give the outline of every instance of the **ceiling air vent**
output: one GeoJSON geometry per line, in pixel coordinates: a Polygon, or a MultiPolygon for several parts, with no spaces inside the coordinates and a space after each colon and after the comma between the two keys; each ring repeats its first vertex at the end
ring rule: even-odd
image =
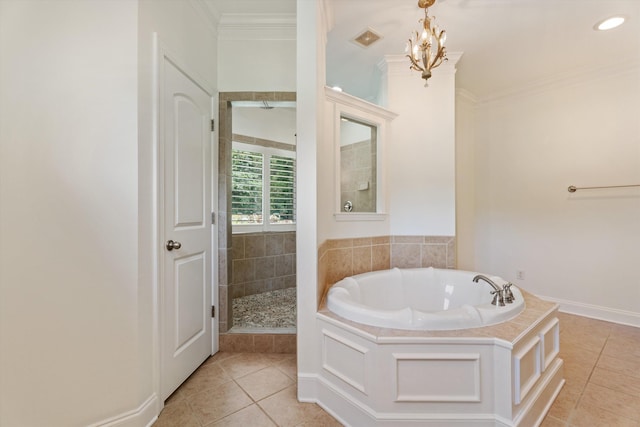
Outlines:
{"type": "Polygon", "coordinates": [[[382,38],[382,36],[370,28],[367,28],[361,32],[355,37],[351,40],[355,43],[362,47],[366,48],[368,47],[382,38]]]}

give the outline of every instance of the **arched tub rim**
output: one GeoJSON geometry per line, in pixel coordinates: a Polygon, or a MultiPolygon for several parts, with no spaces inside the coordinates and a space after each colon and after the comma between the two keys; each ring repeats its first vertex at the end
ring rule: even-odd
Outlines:
{"type": "MultiPolygon", "coordinates": [[[[395,310],[400,316],[404,316],[404,321],[385,320],[393,310],[376,309],[350,300],[349,296],[345,297],[346,291],[340,292],[343,296],[330,302],[332,290],[336,286],[343,289],[348,286],[358,282],[358,278],[369,280],[378,275],[389,275],[396,274],[401,281],[405,276],[403,272],[407,271],[409,275],[417,273],[458,276],[470,279],[481,273],[464,270],[436,268],[432,267],[420,268],[399,268],[395,267],[389,269],[367,272],[345,277],[328,287],[322,306],[329,312],[349,321],[367,326],[406,331],[458,331],[495,326],[509,321],[520,315],[526,309],[526,299],[521,288],[516,286],[512,288],[516,297],[514,304],[507,304],[503,307],[492,306],[487,302],[482,301],[471,307],[476,310],[464,309],[470,306],[459,307],[452,311],[442,310],[438,312],[422,312],[414,308],[407,307],[395,310]],[[407,324],[408,310],[422,315],[431,316],[438,323],[432,324],[428,328],[420,324],[407,324]],[[467,317],[446,319],[438,316],[450,316],[453,314],[467,317]],[[347,309],[354,309],[349,313],[347,309]],[[333,305],[334,310],[329,306],[333,305]]],[[[483,286],[486,291],[487,301],[490,301],[490,295],[491,287],[482,281],[478,286],[483,286]]],[[[485,274],[501,285],[509,282],[497,276],[485,274]]],[[[476,283],[470,286],[476,293],[476,283]]],[[[404,286],[403,282],[392,286],[404,286]]],[[[429,320],[423,320],[423,324],[429,320]]]]}

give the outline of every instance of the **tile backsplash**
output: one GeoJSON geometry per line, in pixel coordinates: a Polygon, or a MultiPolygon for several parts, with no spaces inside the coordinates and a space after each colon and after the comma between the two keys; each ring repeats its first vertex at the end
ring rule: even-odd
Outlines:
{"type": "Polygon", "coordinates": [[[455,236],[379,236],[363,238],[343,239],[333,239],[327,240],[320,245],[318,252],[318,300],[321,305],[329,286],[346,277],[366,272],[395,268],[419,268],[424,267],[447,268],[455,268],[455,236]]]}

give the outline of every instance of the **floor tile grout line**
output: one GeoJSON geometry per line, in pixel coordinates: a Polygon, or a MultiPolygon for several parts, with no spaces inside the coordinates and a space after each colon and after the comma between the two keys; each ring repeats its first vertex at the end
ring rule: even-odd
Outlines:
{"type": "MultiPolygon", "coordinates": [[[[280,424],[274,419],[272,417],[259,403],[260,402],[255,402],[256,406],[271,420],[275,426],[280,427],[280,424]]],[[[264,400],[263,398],[262,400],[264,400]]]]}
{"type": "Polygon", "coordinates": [[[251,406],[251,405],[255,404],[255,402],[252,398],[234,379],[231,380],[239,387],[241,391],[247,395],[251,401],[252,402],[247,405],[242,407],[228,414],[221,418],[214,420],[207,424],[201,424],[201,427],[207,427],[212,425],[243,410],[251,406]]]}
{"type": "Polygon", "coordinates": [[[595,362],[591,369],[584,386],[581,391],[580,394],[567,419],[567,425],[571,427],[571,420],[575,414],[575,410],[576,411],[583,397],[585,391],[591,380],[594,371],[604,351],[604,349],[609,339],[611,332],[610,328],[605,340],[601,347],[595,362]]]}

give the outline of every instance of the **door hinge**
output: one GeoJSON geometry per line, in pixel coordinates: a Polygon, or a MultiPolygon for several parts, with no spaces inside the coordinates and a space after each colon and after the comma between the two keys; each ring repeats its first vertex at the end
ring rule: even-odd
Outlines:
{"type": "Polygon", "coordinates": [[[215,130],[215,120],[213,119],[211,119],[211,132],[214,132],[215,130]]]}
{"type": "Polygon", "coordinates": [[[214,318],[215,318],[215,306],[212,306],[211,309],[211,317],[214,318]]]}
{"type": "Polygon", "coordinates": [[[211,221],[212,225],[215,225],[215,212],[211,212],[211,221]]]}

